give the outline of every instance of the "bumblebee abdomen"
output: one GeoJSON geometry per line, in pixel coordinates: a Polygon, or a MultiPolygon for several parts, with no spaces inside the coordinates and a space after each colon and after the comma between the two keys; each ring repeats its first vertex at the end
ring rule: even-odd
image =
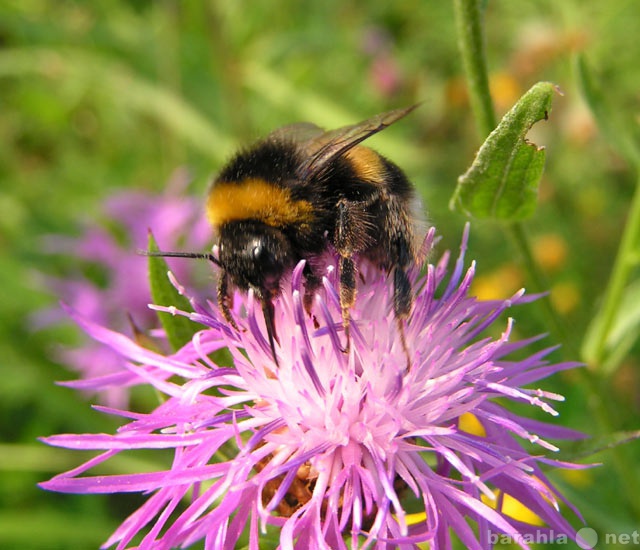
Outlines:
{"type": "Polygon", "coordinates": [[[386,169],[383,158],[377,152],[367,147],[361,146],[357,146],[346,153],[344,157],[350,165],[356,177],[369,182],[382,182],[386,174],[386,169]]]}

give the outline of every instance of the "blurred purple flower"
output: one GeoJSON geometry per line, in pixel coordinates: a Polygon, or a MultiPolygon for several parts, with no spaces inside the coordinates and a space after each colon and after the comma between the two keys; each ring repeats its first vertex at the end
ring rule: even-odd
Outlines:
{"type": "MultiPolygon", "coordinates": [[[[47,238],[45,245],[48,252],[72,257],[76,273],[64,279],[46,277],[45,282],[65,303],[84,317],[98,324],[112,327],[132,337],[135,329],[147,333],[159,327],[157,315],[148,308],[151,298],[147,277],[147,259],[136,254],[136,249],[147,249],[148,231],[152,231],[157,242],[168,249],[186,248],[196,250],[205,248],[211,239],[211,231],[206,221],[201,201],[186,195],[185,190],[188,180],[186,172],[181,170],[174,175],[162,195],[139,191],[122,191],[105,201],[102,214],[103,224],[99,225],[93,220],[85,225],[82,235],[78,238],[55,235],[47,238]],[[77,270],[78,264],[98,266],[102,281],[96,282],[77,270]]],[[[99,399],[105,404],[118,407],[127,406],[128,392],[120,375],[112,379],[111,375],[124,373],[120,357],[92,341],[81,349],[60,351],[60,360],[79,373],[83,379],[93,379],[104,376],[103,384],[87,384],[81,380],[63,384],[79,389],[92,390],[99,386],[99,399]]],[[[36,326],[48,325],[67,317],[64,312],[57,308],[40,312],[35,319],[36,326]]],[[[170,265],[183,282],[192,282],[192,264],[178,261],[170,265]]]]}
{"type": "Polygon", "coordinates": [[[402,68],[394,53],[394,41],[387,30],[379,26],[374,26],[365,28],[362,41],[362,49],[370,59],[369,72],[369,79],[373,90],[383,97],[388,99],[400,92],[406,81],[402,68]]]}
{"type": "MultiPolygon", "coordinates": [[[[542,390],[523,388],[576,363],[551,364],[545,360],[553,347],[518,360],[508,358],[513,351],[521,351],[537,338],[510,344],[511,319],[498,339],[482,335],[508,307],[532,300],[520,292],[507,301],[480,301],[468,295],[475,267],[464,269],[465,233],[460,255],[448,278],[448,253],[422,277],[412,273],[417,299],[405,333],[413,361],[409,370],[392,311],[392,285],[376,270],[362,266],[363,279],[353,311],[352,346],[349,354],[342,353],[342,328],[335,270],[329,267],[311,319],[304,312],[301,262],[276,304],[279,368],[272,358],[260,309],[253,297],[234,296],[240,332],[235,332],[223,321],[214,304],[192,301],[194,313],[184,313],[205,326],[186,347],[167,357],[140,347],[134,341],[73,314],[86,332],[122,356],[125,367],[167,397],[151,414],[101,409],[130,420],[114,434],[64,434],[43,439],[47,444],[76,449],[105,451],[83,465],[42,484],[45,489],[73,493],[147,492],[150,498],[118,528],[104,546],[169,549],[205,540],[205,548],[233,548],[241,542],[257,550],[268,525],[275,526],[280,549],[413,548],[428,540],[432,549],[449,548],[452,530],[467,548],[489,548],[491,533],[505,534],[520,542],[528,532],[551,530],[573,539],[575,531],[559,512],[561,497],[541,470],[541,466],[578,467],[544,458],[547,451],[557,449],[544,438],[580,438],[576,432],[513,414],[502,405],[512,400],[556,414],[548,402],[562,397],[542,390]],[[123,451],[136,449],[174,449],[169,470],[124,475],[84,476],[88,470],[123,451]],[[524,524],[500,511],[504,494],[514,498],[544,521],[545,527],[524,524]],[[220,367],[210,361],[209,353],[228,345],[236,366],[220,367]],[[406,505],[425,513],[420,521],[407,521],[406,505]],[[482,427],[470,431],[460,419],[472,416],[482,427]],[[539,449],[532,455],[525,446],[539,449]]],[[[427,237],[427,247],[433,243],[433,229],[427,237]]]]}

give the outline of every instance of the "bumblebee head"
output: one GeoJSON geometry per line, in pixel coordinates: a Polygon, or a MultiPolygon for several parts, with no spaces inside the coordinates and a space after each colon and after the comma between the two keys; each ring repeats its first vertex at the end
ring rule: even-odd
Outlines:
{"type": "Polygon", "coordinates": [[[246,220],[226,224],[220,228],[219,237],[219,261],[235,285],[242,290],[254,289],[259,299],[264,300],[278,294],[282,275],[288,269],[293,266],[294,258],[291,244],[282,231],[258,221],[246,220]]]}

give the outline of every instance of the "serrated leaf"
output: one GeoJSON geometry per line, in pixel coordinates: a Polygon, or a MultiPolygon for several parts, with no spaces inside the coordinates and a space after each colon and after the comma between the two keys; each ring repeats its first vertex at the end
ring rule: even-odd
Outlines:
{"type": "Polygon", "coordinates": [[[539,182],[543,171],[545,160],[545,150],[526,140],[526,134],[535,123],[548,117],[551,107],[553,94],[557,92],[556,86],[547,82],[542,82],[533,86],[503,118],[497,127],[487,138],[479,150],[474,161],[466,173],[461,175],[449,206],[475,218],[503,220],[510,222],[520,221],[532,215],[536,207],[539,182]]]}
{"type": "MultiPolygon", "coordinates": [[[[163,257],[148,256],[148,268],[151,293],[154,305],[171,306],[184,311],[188,311],[192,309],[188,300],[177,291],[170,281],[167,275],[169,268],[163,257]]],[[[173,315],[163,312],[158,312],[158,316],[166,334],[168,342],[173,350],[177,350],[190,341],[193,335],[199,330],[199,326],[182,315],[173,315]]],[[[154,252],[159,250],[153,235],[149,232],[148,250],[154,252]]]]}

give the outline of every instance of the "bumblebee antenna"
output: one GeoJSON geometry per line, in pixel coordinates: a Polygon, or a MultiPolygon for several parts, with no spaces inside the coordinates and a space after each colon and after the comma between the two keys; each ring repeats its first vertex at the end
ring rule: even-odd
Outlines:
{"type": "Polygon", "coordinates": [[[224,268],[221,262],[211,253],[182,252],[166,251],[153,251],[141,249],[138,249],[137,254],[150,257],[174,257],[179,258],[202,259],[208,260],[220,267],[224,268]]]}

